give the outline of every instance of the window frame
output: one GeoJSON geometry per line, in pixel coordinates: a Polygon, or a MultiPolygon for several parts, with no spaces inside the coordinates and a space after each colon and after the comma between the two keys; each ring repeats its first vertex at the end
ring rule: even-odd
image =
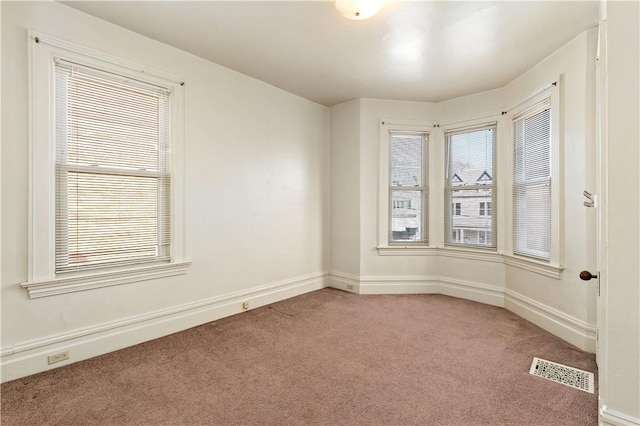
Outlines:
{"type": "Polygon", "coordinates": [[[430,171],[429,159],[432,158],[432,149],[431,136],[434,125],[430,123],[398,120],[380,120],[379,127],[379,181],[378,248],[380,254],[390,254],[399,250],[406,254],[422,254],[423,249],[429,248],[430,234],[429,228],[430,214],[429,210],[431,193],[429,189],[430,171]],[[419,134],[424,136],[423,142],[422,173],[422,185],[415,187],[399,187],[391,185],[390,179],[391,171],[390,138],[393,133],[419,134]],[[391,225],[393,205],[392,193],[399,190],[417,190],[422,191],[422,224],[424,237],[422,241],[392,241],[391,225]]]}
{"type": "Polygon", "coordinates": [[[563,270],[563,245],[562,220],[564,211],[563,198],[563,153],[561,137],[562,133],[562,126],[560,108],[560,79],[557,79],[554,83],[509,110],[506,115],[509,131],[509,150],[510,174],[508,193],[508,205],[511,216],[508,221],[508,238],[506,254],[506,263],[519,267],[525,267],[529,265],[559,272],[563,270]],[[542,111],[541,105],[545,102],[549,105],[550,111],[550,154],[551,158],[550,201],[551,237],[549,259],[547,260],[533,255],[529,256],[516,253],[514,237],[514,200],[515,170],[515,120],[522,117],[542,111]]]}
{"type": "MultiPolygon", "coordinates": [[[[443,221],[444,248],[452,248],[468,250],[479,250],[498,253],[499,243],[499,225],[497,216],[482,216],[485,218],[489,217],[493,236],[493,246],[484,246],[479,243],[473,244],[453,241],[453,234],[455,230],[453,223],[453,216],[461,216],[462,206],[459,211],[453,207],[458,203],[453,201],[451,193],[457,189],[467,191],[474,190],[469,185],[463,186],[457,186],[449,185],[448,176],[450,166],[449,151],[449,135],[462,134],[485,129],[493,129],[492,152],[492,185],[481,185],[491,189],[491,197],[489,202],[493,205],[497,205],[499,188],[498,158],[498,144],[500,125],[498,120],[487,121],[487,119],[475,119],[467,121],[464,126],[456,123],[443,127],[443,151],[444,155],[442,167],[444,202],[445,206],[451,206],[449,210],[445,207],[443,221]],[[446,220],[450,216],[450,223],[446,220]]],[[[455,172],[454,176],[460,178],[455,172]]],[[[477,230],[482,233],[485,230],[477,230]]]]}
{"type": "Polygon", "coordinates": [[[151,69],[49,36],[29,31],[29,195],[29,234],[28,273],[27,282],[20,285],[28,291],[30,298],[46,296],[175,275],[184,274],[190,263],[186,258],[184,216],[184,83],[174,76],[151,69]],[[170,129],[171,169],[170,242],[170,258],[168,262],[110,267],[59,274],[55,273],[55,211],[56,207],[55,172],[56,166],[54,92],[54,63],[57,58],[168,88],[171,93],[170,129]]]}
{"type": "MultiPolygon", "coordinates": [[[[170,165],[170,152],[171,92],[165,88],[124,77],[120,73],[113,74],[56,58],[54,72],[56,84],[54,91],[56,130],[56,274],[60,275],[83,270],[104,270],[109,267],[142,264],[166,263],[170,258],[170,182],[173,174],[170,165]],[[152,228],[147,221],[136,220],[136,236],[104,239],[106,230],[100,228],[94,229],[86,238],[74,239],[69,213],[74,211],[91,221],[107,219],[104,210],[93,212],[78,209],[83,203],[81,194],[88,195],[108,188],[111,180],[119,182],[99,197],[100,204],[107,201],[111,213],[117,204],[129,214],[142,207],[132,198],[120,198],[122,194],[133,189],[132,180],[137,180],[136,188],[147,185],[146,190],[139,194],[138,200],[147,197],[145,207],[151,207],[150,201],[155,204],[152,228]],[[132,120],[134,115],[149,122],[147,130],[157,135],[157,140],[144,151],[145,163],[137,163],[130,154],[134,147],[99,142],[100,150],[83,136],[93,128],[95,132],[113,132],[114,138],[128,138],[109,123],[101,120],[100,115],[87,117],[92,103],[106,102],[95,97],[97,92],[107,96],[127,96],[105,103],[104,108],[118,108],[118,104],[125,105],[134,98],[138,101],[148,100],[147,109],[119,109],[117,114],[132,120]],[[103,259],[108,251],[102,241],[112,248],[111,243],[120,245],[135,241],[139,244],[133,245],[118,255],[110,254],[110,259],[103,259]],[[71,258],[82,258],[78,245],[82,245],[84,251],[95,251],[102,259],[85,262],[74,262],[71,258]],[[145,237],[155,239],[155,245],[148,239],[143,256],[138,252],[140,239],[145,237]],[[102,156],[106,151],[121,160],[115,162],[102,156]],[[80,126],[77,133],[73,131],[76,120],[80,126]],[[118,192],[119,185],[124,185],[125,192],[118,192]],[[73,184],[80,192],[74,197],[73,184]],[[87,94],[77,97],[74,92],[87,94]]],[[[93,226],[81,226],[85,232],[93,226]]],[[[110,228],[109,232],[118,231],[110,228]]]]}

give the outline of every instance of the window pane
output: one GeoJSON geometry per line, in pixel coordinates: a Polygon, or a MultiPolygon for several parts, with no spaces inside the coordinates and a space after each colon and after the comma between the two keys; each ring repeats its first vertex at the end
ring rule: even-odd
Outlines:
{"type": "Polygon", "coordinates": [[[389,242],[405,242],[428,243],[426,224],[428,212],[425,208],[427,190],[426,183],[426,173],[427,134],[420,132],[390,132],[389,144],[390,166],[390,172],[389,183],[390,187],[389,224],[389,242]]]}
{"type": "Polygon", "coordinates": [[[423,148],[423,135],[392,134],[390,140],[391,168],[391,186],[423,186],[422,174],[423,148]]]}
{"type": "Polygon", "coordinates": [[[532,186],[521,186],[516,188],[514,202],[514,229],[515,243],[514,252],[518,254],[531,256],[548,260],[550,256],[551,230],[551,224],[549,215],[550,197],[550,184],[543,184],[532,186]]]}
{"type": "Polygon", "coordinates": [[[423,191],[414,191],[392,190],[391,229],[391,241],[409,241],[422,242],[425,238],[423,226],[423,191]]]}
{"type": "Polygon", "coordinates": [[[57,263],[61,265],[75,266],[129,260],[152,259],[159,255],[161,245],[168,244],[168,229],[162,230],[157,221],[160,215],[158,201],[160,187],[158,178],[67,172],[68,198],[67,218],[59,217],[59,222],[66,222],[66,226],[62,231],[66,236],[68,248],[66,253],[61,253],[57,263]]]}
{"type": "Polygon", "coordinates": [[[493,183],[493,145],[495,128],[488,128],[479,130],[462,133],[453,133],[448,136],[449,159],[448,178],[449,184],[453,186],[474,185],[489,185],[493,183]]]}
{"type": "Polygon", "coordinates": [[[491,204],[495,196],[494,185],[494,148],[496,133],[495,125],[463,131],[454,131],[446,133],[446,141],[447,163],[445,196],[447,204],[451,206],[451,210],[445,211],[445,243],[492,248],[496,247],[495,235],[496,225],[496,218],[490,214],[491,204]]]}
{"type": "Polygon", "coordinates": [[[549,178],[551,174],[550,149],[550,110],[548,109],[532,116],[515,122],[515,148],[516,180],[521,182],[544,178],[549,178]]]}
{"type": "Polygon", "coordinates": [[[87,77],[80,76],[69,80],[68,124],[70,132],[67,155],[68,161],[75,164],[120,167],[148,170],[158,170],[158,128],[159,100],[157,95],[147,94],[131,88],[106,86],[94,83],[87,77]]]}
{"type": "Polygon", "coordinates": [[[492,197],[492,188],[482,188],[480,189],[475,189],[455,190],[451,191],[451,200],[454,207],[454,213],[451,218],[451,230],[450,235],[455,236],[451,242],[455,243],[490,247],[494,246],[492,227],[492,220],[490,216],[480,214],[480,203],[487,203],[492,197]]]}

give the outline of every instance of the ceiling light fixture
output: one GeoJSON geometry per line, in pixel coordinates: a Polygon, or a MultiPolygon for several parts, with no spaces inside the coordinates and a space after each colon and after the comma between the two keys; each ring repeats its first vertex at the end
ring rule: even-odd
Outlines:
{"type": "Polygon", "coordinates": [[[382,4],[382,0],[335,0],[335,8],[344,16],[353,20],[363,20],[374,16],[381,8],[382,4]]]}

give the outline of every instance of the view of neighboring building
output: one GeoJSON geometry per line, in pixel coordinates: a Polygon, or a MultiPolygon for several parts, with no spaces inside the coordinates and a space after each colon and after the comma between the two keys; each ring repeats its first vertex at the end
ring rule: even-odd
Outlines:
{"type": "Polygon", "coordinates": [[[477,189],[452,190],[450,199],[451,217],[451,238],[450,242],[455,244],[490,245],[492,238],[491,227],[493,208],[491,184],[493,184],[493,178],[487,170],[477,169],[468,169],[460,167],[455,170],[451,180],[451,187],[464,187],[475,186],[477,189]]]}
{"type": "Polygon", "coordinates": [[[395,242],[428,242],[428,237],[425,229],[428,194],[426,188],[426,160],[425,156],[427,144],[427,136],[423,133],[392,132],[390,141],[391,169],[390,183],[391,191],[391,232],[390,241],[395,242]]]}

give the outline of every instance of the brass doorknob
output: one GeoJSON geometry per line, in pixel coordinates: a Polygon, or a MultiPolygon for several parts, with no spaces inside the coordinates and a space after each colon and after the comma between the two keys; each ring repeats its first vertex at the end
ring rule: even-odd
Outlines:
{"type": "Polygon", "coordinates": [[[580,279],[585,280],[583,281],[588,281],[592,279],[598,278],[598,276],[596,275],[591,274],[589,271],[583,270],[585,271],[581,271],[579,275],[580,279]]]}

